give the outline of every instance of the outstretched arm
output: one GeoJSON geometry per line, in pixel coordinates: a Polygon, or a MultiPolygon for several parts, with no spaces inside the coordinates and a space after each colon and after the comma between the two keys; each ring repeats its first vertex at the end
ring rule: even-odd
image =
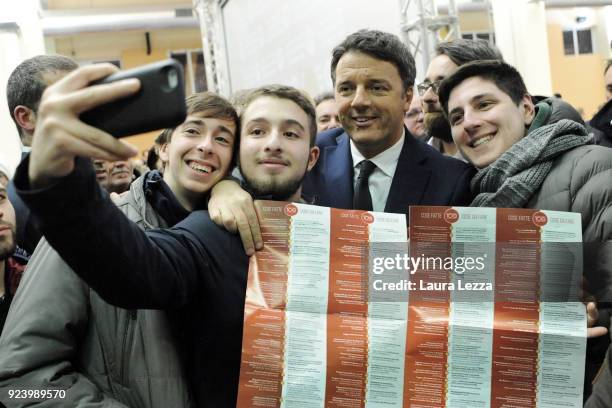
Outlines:
{"type": "Polygon", "coordinates": [[[20,195],[30,208],[46,238],[73,270],[110,303],[126,308],[161,308],[182,307],[201,287],[198,278],[200,268],[206,265],[206,254],[196,237],[185,230],[151,233],[150,238],[118,210],[97,183],[89,157],[96,157],[111,160],[125,159],[137,152],[132,147],[104,132],[83,123],[78,115],[88,109],[129,95],[138,89],[140,83],[133,79],[102,85],[88,86],[91,81],[97,80],[115,71],[113,65],[101,64],[79,68],[48,88],[42,98],[30,157],[22,162],[15,176],[15,184],[20,195]]]}
{"type": "Polygon", "coordinates": [[[29,188],[26,172],[28,163],[27,159],[20,165],[15,175],[15,183],[20,194],[35,216],[45,237],[70,267],[108,302],[122,308],[155,308],[162,309],[182,307],[207,285],[210,274],[201,272],[208,269],[208,255],[199,237],[189,231],[205,227],[202,213],[194,213],[176,227],[179,227],[189,220],[189,227],[145,232],[127,218],[112,202],[95,181],[95,174],[89,160],[76,158],[74,171],[47,188],[35,190],[29,188]]]}

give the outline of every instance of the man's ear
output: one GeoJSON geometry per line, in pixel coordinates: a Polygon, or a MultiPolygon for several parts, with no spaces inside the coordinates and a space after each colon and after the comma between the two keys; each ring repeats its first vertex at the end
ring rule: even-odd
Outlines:
{"type": "Polygon", "coordinates": [[[406,99],[404,105],[404,112],[406,112],[410,110],[410,107],[413,96],[413,86],[409,86],[405,93],[405,97],[406,99]]]}
{"type": "Polygon", "coordinates": [[[310,148],[308,164],[307,169],[307,171],[309,171],[314,167],[318,160],[320,153],[319,147],[318,146],[314,146],[310,148]]]}
{"type": "Polygon", "coordinates": [[[158,154],[160,158],[164,164],[164,167],[167,163],[169,158],[169,153],[168,148],[169,150],[169,145],[168,143],[164,143],[159,149],[159,153],[158,154]]]}
{"type": "Polygon", "coordinates": [[[532,100],[530,95],[526,94],[523,98],[520,103],[523,109],[524,119],[525,126],[530,126],[535,116],[535,107],[532,100]]]}
{"type": "Polygon", "coordinates": [[[18,125],[23,129],[31,133],[34,131],[36,123],[36,113],[31,109],[22,105],[18,105],[14,108],[13,115],[18,125]]]}

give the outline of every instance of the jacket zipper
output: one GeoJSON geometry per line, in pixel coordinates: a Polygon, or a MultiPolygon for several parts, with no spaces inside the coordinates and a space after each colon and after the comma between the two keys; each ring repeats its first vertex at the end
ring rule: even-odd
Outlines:
{"type": "Polygon", "coordinates": [[[121,373],[121,382],[125,387],[129,387],[128,370],[131,354],[129,349],[127,348],[131,346],[134,330],[134,326],[136,322],[137,312],[134,310],[127,310],[127,318],[123,340],[122,356],[121,373]]]}

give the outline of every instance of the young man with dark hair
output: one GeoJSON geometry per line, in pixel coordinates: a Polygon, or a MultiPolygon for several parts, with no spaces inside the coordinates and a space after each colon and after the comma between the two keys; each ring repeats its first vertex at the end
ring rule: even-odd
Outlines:
{"type": "Polygon", "coordinates": [[[326,130],[337,128],[341,126],[338,115],[338,111],[334,97],[334,92],[325,92],[316,96],[314,99],[317,116],[317,124],[318,132],[322,132],[326,130]]]}
{"type": "Polygon", "coordinates": [[[317,132],[315,111],[309,97],[297,89],[281,85],[269,85],[252,90],[244,99],[244,109],[241,115],[241,133],[243,142],[239,150],[239,170],[245,182],[244,186],[253,197],[266,197],[273,200],[286,201],[300,201],[302,197],[302,181],[307,173],[317,160],[319,151],[315,144],[317,132]],[[271,137],[276,126],[287,141],[281,147],[279,138],[271,137]],[[308,150],[304,146],[297,134],[304,134],[308,142],[308,150]],[[303,120],[290,120],[283,124],[283,114],[303,120]],[[296,171],[281,171],[288,166],[296,167],[296,171]],[[303,127],[304,122],[309,127],[303,127]]]}
{"type": "MultiPolygon", "coordinates": [[[[455,159],[444,156],[406,134],[404,116],[410,105],[415,77],[415,63],[408,49],[397,36],[374,30],[362,30],[348,36],[332,53],[331,72],[335,90],[335,98],[343,128],[332,130],[319,135],[317,141],[321,156],[312,171],[308,173],[304,181],[304,193],[319,205],[340,208],[406,213],[410,205],[466,205],[470,200],[469,181],[474,173],[472,167],[455,159]]],[[[216,222],[227,227],[237,228],[244,242],[248,254],[261,245],[257,218],[249,195],[239,189],[234,181],[224,180],[213,189],[209,208],[216,222]]]]}
{"type": "MultiPolygon", "coordinates": [[[[125,407],[189,407],[192,403],[179,340],[171,330],[180,317],[153,310],[126,310],[108,304],[86,285],[50,246],[44,239],[33,257],[9,316],[0,347],[0,400],[8,406],[19,403],[30,404],[32,400],[10,400],[6,398],[7,390],[40,388],[45,384],[66,391],[65,398],[57,400],[58,406],[125,407]]],[[[126,194],[115,199],[115,204],[131,221],[144,230],[170,227],[187,217],[192,210],[205,208],[208,192],[213,184],[221,178],[231,166],[239,123],[236,112],[228,101],[212,93],[197,93],[186,99],[188,119],[175,129],[169,129],[160,152],[166,166],[166,172],[150,171],[135,180],[126,194]]],[[[138,259],[139,253],[125,252],[107,255],[138,259]]],[[[88,268],[98,260],[85,254],[84,258],[88,268]]],[[[117,233],[112,239],[120,241],[123,237],[117,233]]],[[[68,236],[69,241],[80,239],[68,236]]]]}
{"type": "MultiPolygon", "coordinates": [[[[608,250],[612,235],[612,186],[609,182],[612,172],[612,158],[607,148],[591,145],[589,136],[577,113],[568,114],[568,107],[559,105],[557,98],[550,98],[534,105],[521,77],[515,68],[500,61],[481,61],[464,65],[442,83],[439,94],[442,107],[447,115],[455,142],[465,157],[479,170],[471,184],[476,196],[470,205],[477,206],[528,208],[577,212],[583,215],[583,238],[585,243],[606,243],[608,250]]],[[[591,276],[592,292],[601,298],[612,299],[612,262],[604,251],[585,256],[585,260],[596,259],[598,263],[584,270],[591,276]]],[[[596,245],[590,250],[602,249],[596,245]]]]}
{"type": "MultiPolygon", "coordinates": [[[[448,118],[455,143],[465,157],[479,170],[471,184],[476,195],[470,206],[526,208],[582,213],[584,273],[588,291],[600,302],[609,302],[612,297],[612,182],[612,156],[607,148],[590,144],[591,137],[581,123],[577,112],[568,114],[568,107],[561,105],[556,97],[534,104],[517,69],[501,61],[481,61],[464,65],[442,83],[439,94],[441,105],[448,118]]],[[[591,329],[591,337],[602,336],[589,344],[585,374],[585,396],[589,395],[591,382],[604,355],[598,348],[607,346],[609,339],[603,336],[606,332],[603,327],[591,329]]]]}
{"type": "Polygon", "coordinates": [[[416,87],[421,97],[424,114],[424,124],[425,130],[429,137],[429,144],[445,155],[451,156],[463,160],[453,142],[448,122],[441,109],[437,94],[438,87],[442,80],[451,74],[460,66],[476,60],[503,60],[501,53],[493,44],[484,40],[475,40],[458,39],[441,43],[436,46],[436,55],[429,64],[424,81],[416,87]]]}
{"type": "MultiPolygon", "coordinates": [[[[125,308],[156,308],[176,311],[178,328],[187,360],[187,371],[197,403],[201,406],[230,407],[236,404],[240,362],[245,291],[249,261],[238,238],[213,224],[205,211],[194,211],[172,229],[143,232],[121,214],[98,189],[92,169],[82,157],[94,154],[111,159],[122,158],[138,152],[123,143],[96,129],[88,128],[75,135],[73,128],[78,126],[78,112],[83,104],[95,106],[135,92],[139,84],[132,80],[91,87],[86,101],[78,91],[87,84],[112,72],[108,66],[84,67],[56,84],[43,102],[45,115],[41,117],[42,124],[35,135],[32,156],[20,165],[15,177],[16,184],[37,217],[46,237],[67,263],[107,301],[125,308]],[[58,122],[58,115],[67,119],[58,122]]],[[[306,97],[289,87],[270,86],[256,90],[247,97],[241,120],[240,166],[247,179],[254,178],[269,189],[271,195],[281,196],[276,189],[287,181],[303,176],[317,161],[318,149],[313,143],[316,132],[314,108],[306,97]]],[[[177,165],[203,173],[214,173],[217,169],[216,163],[195,161],[186,153],[177,165]]],[[[282,197],[299,201],[301,189],[299,184],[293,192],[284,191],[282,197]]],[[[169,158],[178,153],[170,148],[169,158]]],[[[171,172],[171,165],[164,174],[171,172]]]]}

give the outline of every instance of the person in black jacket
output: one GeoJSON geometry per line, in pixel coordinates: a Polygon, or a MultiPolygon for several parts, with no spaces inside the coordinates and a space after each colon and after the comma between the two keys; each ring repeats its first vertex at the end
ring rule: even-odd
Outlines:
{"type": "MultiPolygon", "coordinates": [[[[171,328],[176,316],[161,310],[126,310],[108,304],[86,285],[43,238],[21,282],[21,289],[13,299],[0,342],[0,406],[18,408],[32,404],[32,399],[10,399],[10,390],[39,387],[44,384],[65,390],[65,399],[42,402],[46,406],[80,406],[84,404],[91,408],[114,407],[144,408],[191,407],[192,396],[185,373],[180,344],[171,328]]],[[[160,149],[166,168],[164,175],[154,170],[148,172],[133,182],[128,192],[113,198],[114,204],[132,221],[145,230],[170,227],[181,221],[194,209],[206,209],[209,188],[226,174],[222,171],[205,173],[202,167],[219,163],[228,170],[233,156],[233,146],[238,144],[237,135],[239,119],[232,104],[211,92],[193,93],[185,100],[187,117],[181,125],[165,131],[168,135],[160,149]]],[[[3,306],[0,300],[0,321],[3,306]]]]}
{"type": "MultiPolygon", "coordinates": [[[[89,83],[114,71],[109,65],[83,67],[51,87],[43,99],[39,126],[35,134],[32,155],[18,167],[14,181],[20,194],[35,215],[47,239],[73,269],[107,301],[123,308],[152,308],[173,310],[182,317],[178,334],[184,339],[189,362],[188,373],[199,406],[228,407],[236,404],[240,362],[243,317],[248,261],[239,238],[212,223],[206,211],[195,211],[172,229],[145,233],[121,214],[98,186],[90,161],[80,156],[98,156],[112,161],[137,153],[134,149],[99,130],[84,125],[78,118],[78,111],[130,94],[138,89],[139,83],[132,80],[82,89],[89,83]]],[[[255,90],[248,96],[241,120],[240,165],[249,189],[258,196],[293,201],[300,201],[302,178],[318,159],[318,149],[314,144],[316,129],[314,108],[307,97],[291,87],[271,86],[255,90]]]]}

